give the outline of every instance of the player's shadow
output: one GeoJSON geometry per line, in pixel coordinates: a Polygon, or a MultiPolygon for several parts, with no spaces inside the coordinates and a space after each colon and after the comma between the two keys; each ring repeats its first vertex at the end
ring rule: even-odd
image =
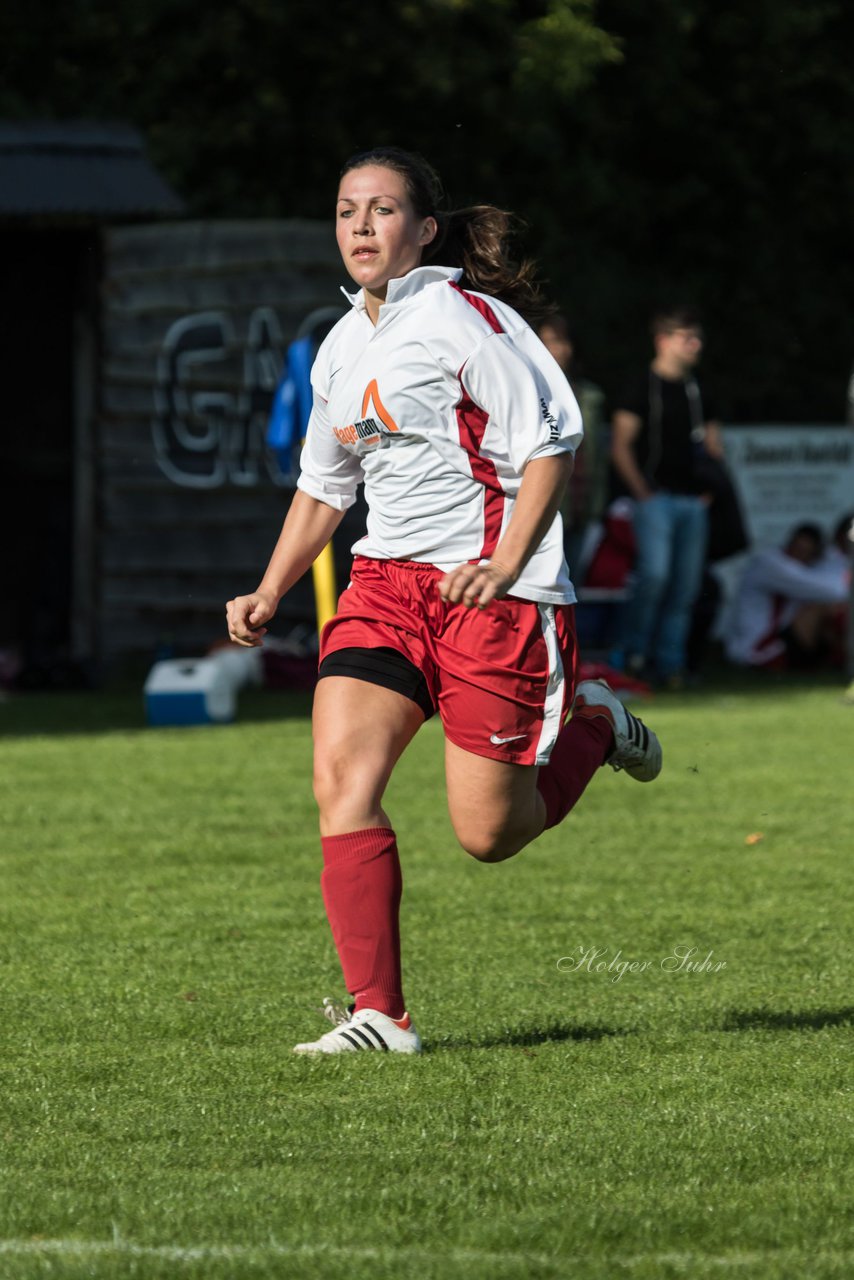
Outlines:
{"type": "Polygon", "coordinates": [[[450,1038],[437,1044],[436,1048],[469,1049],[513,1047],[531,1048],[547,1044],[570,1041],[591,1042],[607,1038],[635,1034],[633,1030],[628,1028],[593,1025],[556,1023],[534,1028],[519,1028],[478,1036],[450,1038]]]}
{"type": "Polygon", "coordinates": [[[797,1011],[743,1010],[733,1010],[728,1013],[720,1024],[720,1029],[727,1032],[738,1032],[752,1030],[766,1030],[770,1031],[811,1029],[816,1030],[828,1027],[850,1024],[854,1021],[854,1007],[844,1007],[839,1009],[818,1009],[797,1011]]]}

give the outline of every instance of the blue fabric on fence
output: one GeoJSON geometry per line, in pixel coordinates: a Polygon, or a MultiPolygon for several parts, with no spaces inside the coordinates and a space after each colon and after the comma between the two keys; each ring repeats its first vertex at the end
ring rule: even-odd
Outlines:
{"type": "Polygon", "coordinates": [[[274,394],[266,437],[267,443],[276,456],[283,471],[291,471],[293,449],[304,437],[312,407],[312,393],[310,373],[316,350],[316,344],[310,334],[291,342],[287,350],[284,369],[274,394]]]}

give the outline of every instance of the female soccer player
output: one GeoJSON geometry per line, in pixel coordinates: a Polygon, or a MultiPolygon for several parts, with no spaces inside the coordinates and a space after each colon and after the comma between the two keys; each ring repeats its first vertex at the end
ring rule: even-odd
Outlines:
{"type": "Polygon", "coordinates": [[[338,247],[356,287],[351,310],[324,339],[313,369],[314,406],[301,459],[299,485],[263,579],[255,591],[228,601],[229,637],[241,645],[259,645],[281,599],[327,544],[363,481],[369,513],[366,535],[355,544],[351,581],[321,637],[319,675],[314,704],[314,788],[320,814],[323,898],[352,1006],[333,1029],[296,1052],[332,1053],[371,1049],[417,1054],[422,1046],[403,998],[399,930],[401,875],[395,833],[381,802],[394,765],[425,719],[438,710],[445,730],[447,795],[452,825],[463,849],[482,862],[504,861],[567,816],[596,770],[606,762],[645,782],[661,769],[660,742],[602,682],[583,682],[575,692],[574,592],[563,556],[559,505],[582,433],[579,411],[566,379],[522,316],[539,304],[530,264],[514,267],[504,252],[509,216],[488,205],[443,214],[439,179],[424,159],[395,148],[380,148],[351,157],[340,176],[336,219],[338,247]]]}

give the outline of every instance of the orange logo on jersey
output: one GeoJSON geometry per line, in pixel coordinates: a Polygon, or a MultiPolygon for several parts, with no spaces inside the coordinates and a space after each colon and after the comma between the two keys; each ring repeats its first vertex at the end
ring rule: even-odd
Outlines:
{"type": "Polygon", "coordinates": [[[368,385],[364,393],[361,412],[363,420],[368,417],[368,411],[373,403],[375,413],[386,428],[392,432],[397,432],[399,429],[391,415],[385,407],[380,399],[377,380],[373,379],[368,385]]]}
{"type": "Polygon", "coordinates": [[[399,428],[380,398],[377,381],[373,379],[368,383],[363,396],[360,421],[342,428],[334,428],[334,434],[344,444],[354,445],[361,441],[365,444],[376,444],[382,434],[399,433],[399,428]]]}

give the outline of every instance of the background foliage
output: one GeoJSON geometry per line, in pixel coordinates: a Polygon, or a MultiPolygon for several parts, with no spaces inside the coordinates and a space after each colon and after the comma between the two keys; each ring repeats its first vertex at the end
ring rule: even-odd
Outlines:
{"type": "Polygon", "coordinates": [[[358,8],[300,0],[234,0],[216,8],[195,0],[72,0],[58,23],[54,6],[35,0],[25,12],[0,17],[0,115],[12,118],[84,116],[131,119],[144,133],[153,159],[198,216],[327,216],[340,160],[362,146],[391,141],[423,150],[441,169],[454,204],[485,198],[515,209],[527,224],[523,247],[539,258],[553,292],[578,328],[590,373],[612,391],[647,354],[646,320],[650,307],[663,296],[695,299],[706,313],[710,337],[706,366],[729,421],[841,421],[854,346],[848,301],[854,290],[854,258],[849,249],[854,173],[854,81],[850,75],[854,8],[840,0],[748,0],[737,6],[703,0],[498,0],[365,0],[358,8]]]}

